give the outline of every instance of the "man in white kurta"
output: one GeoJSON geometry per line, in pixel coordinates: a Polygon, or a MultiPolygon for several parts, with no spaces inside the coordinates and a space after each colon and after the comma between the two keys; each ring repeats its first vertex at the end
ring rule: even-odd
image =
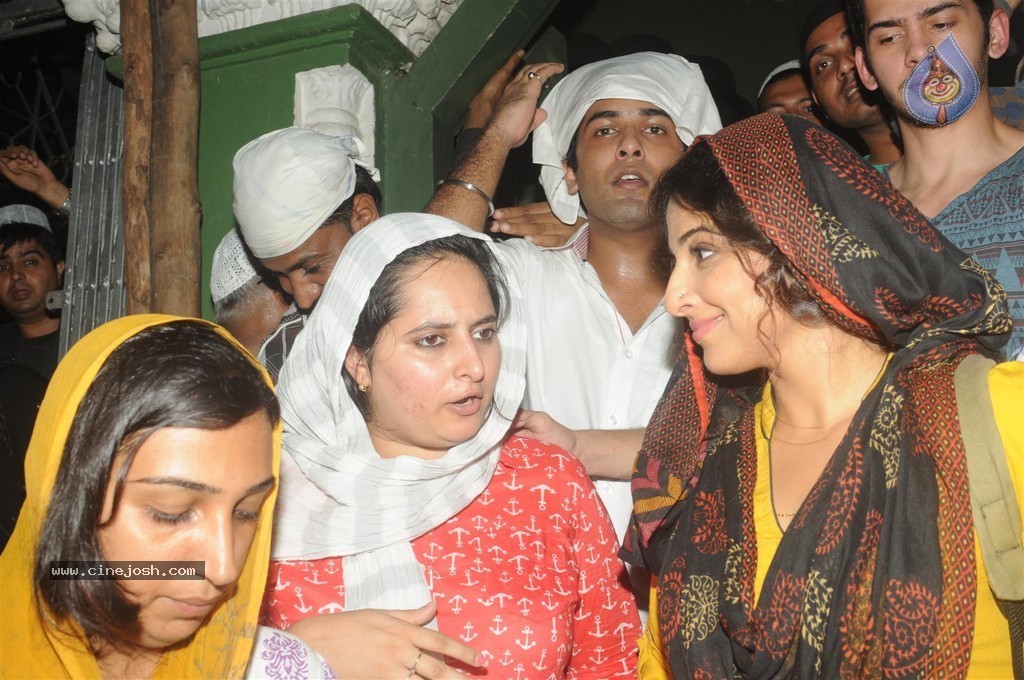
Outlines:
{"type": "MultiPolygon", "coordinates": [[[[573,430],[635,430],[646,427],[670,375],[678,350],[678,322],[666,312],[662,297],[668,273],[662,225],[652,223],[645,208],[648,195],[663,171],[675,163],[695,136],[720,129],[719,116],[699,68],[679,56],[648,52],[610,59],[582,67],[559,82],[545,98],[542,112],[535,106],[545,80],[561,70],[560,64],[528,65],[511,80],[475,145],[441,185],[427,209],[482,230],[506,153],[533,132],[533,161],[541,166],[541,181],[553,213],[565,224],[574,224],[581,215],[588,220],[564,247],[544,250],[517,238],[505,242],[528,305],[527,385],[524,408],[545,412],[573,430]]],[[[623,451],[625,463],[611,476],[620,480],[594,479],[621,541],[632,509],[628,472],[639,443],[639,432],[635,448],[623,451]]]]}
{"type": "MultiPolygon", "coordinates": [[[[666,385],[678,350],[677,323],[660,302],[634,334],[600,283],[599,275],[586,260],[589,230],[586,225],[562,248],[542,250],[523,240],[513,239],[504,243],[524,286],[528,332],[527,355],[527,386],[523,407],[546,412],[563,425],[575,430],[590,429],[619,430],[645,427],[666,385]]],[[[621,543],[632,508],[629,481],[594,478],[595,485],[611,517],[621,543]]]]}

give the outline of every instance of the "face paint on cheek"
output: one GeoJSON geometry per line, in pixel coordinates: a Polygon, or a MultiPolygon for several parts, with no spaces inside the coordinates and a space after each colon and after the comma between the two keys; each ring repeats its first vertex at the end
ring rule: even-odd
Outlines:
{"type": "Polygon", "coordinates": [[[930,46],[928,56],[921,60],[904,83],[903,96],[907,110],[912,117],[923,124],[941,126],[958,120],[975,104],[980,92],[980,80],[975,69],[955,40],[951,33],[936,46],[930,46]]]}

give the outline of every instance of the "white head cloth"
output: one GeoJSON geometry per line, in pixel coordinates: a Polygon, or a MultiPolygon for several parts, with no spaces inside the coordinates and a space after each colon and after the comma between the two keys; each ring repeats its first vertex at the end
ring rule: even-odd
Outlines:
{"type": "Polygon", "coordinates": [[[586,112],[596,101],[604,99],[624,99],[648,102],[665,111],[673,120],[677,134],[684,144],[690,144],[696,136],[717,132],[721,127],[719,114],[699,67],[676,55],[651,52],[644,52],[610,59],[583,66],[567,76],[554,87],[541,106],[549,116],[533,133],[533,162],[541,166],[540,179],[553,212],[565,224],[574,224],[580,213],[580,196],[568,194],[562,164],[574,135],[586,112]]]}
{"type": "Polygon", "coordinates": [[[368,152],[356,136],[336,137],[297,127],[292,127],[268,133],[248,143],[237,152],[233,161],[233,209],[245,242],[256,258],[275,257],[290,252],[302,244],[346,200],[353,195],[356,180],[355,165],[359,164],[366,168],[376,181],[380,179],[377,170],[358,160],[368,152]]]}
{"type": "Polygon", "coordinates": [[[13,223],[19,223],[32,224],[43,228],[52,233],[52,229],[46,216],[41,210],[30,205],[24,204],[12,204],[6,206],[0,207],[0,226],[13,223]]]}
{"type": "Polygon", "coordinates": [[[767,75],[757,93],[757,97],[759,100],[769,82],[777,75],[783,72],[795,69],[802,72],[801,63],[797,60],[790,60],[778,66],[767,75]]]}
{"type": "Polygon", "coordinates": [[[500,250],[485,236],[445,218],[432,215],[401,213],[383,217],[357,233],[346,246],[317,304],[286,363],[278,387],[284,422],[282,466],[272,559],[312,559],[342,555],[347,609],[372,607],[407,608],[423,605],[431,596],[409,541],[450,519],[484,490],[493,475],[504,439],[525,388],[525,326],[520,285],[500,250]],[[343,364],[353,332],[372,287],[387,264],[410,247],[458,233],[487,243],[505,274],[510,299],[501,301],[504,320],[499,329],[502,358],[491,411],[479,432],[435,461],[406,456],[383,458],[375,451],[364,420],[348,393],[342,379],[343,364]]]}
{"type": "Polygon", "coordinates": [[[213,303],[217,304],[258,276],[257,272],[253,265],[236,229],[232,228],[223,238],[217,247],[212,258],[210,288],[213,303]]]}

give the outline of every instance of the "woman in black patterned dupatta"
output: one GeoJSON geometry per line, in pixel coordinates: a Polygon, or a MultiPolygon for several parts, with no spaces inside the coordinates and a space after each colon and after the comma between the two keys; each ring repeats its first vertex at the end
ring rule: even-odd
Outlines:
{"type": "MultiPolygon", "coordinates": [[[[1011,330],[1004,292],[986,272],[945,240],[887,180],[830,133],[797,117],[764,114],[697,141],[679,163],[663,176],[652,197],[652,210],[665,220],[675,267],[664,297],[667,310],[686,320],[686,350],[649,427],[633,477],[635,516],[623,555],[656,573],[659,642],[676,678],[768,677],[962,677],[968,672],[1006,678],[1010,672],[1009,634],[988,588],[986,573],[976,554],[965,457],[954,390],[954,372],[966,357],[996,354],[1011,330]]],[[[1008,390],[1022,387],[1024,363],[984,368],[1010,469],[1024,469],[1024,443],[1008,390]]]]}

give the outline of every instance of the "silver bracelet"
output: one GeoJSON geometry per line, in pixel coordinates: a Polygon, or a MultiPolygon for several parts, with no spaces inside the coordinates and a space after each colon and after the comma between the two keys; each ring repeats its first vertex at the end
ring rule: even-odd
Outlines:
{"type": "Polygon", "coordinates": [[[438,182],[437,185],[439,187],[445,184],[450,184],[462,187],[475,193],[479,196],[486,202],[488,209],[488,219],[492,216],[495,211],[494,205],[490,197],[481,189],[473,184],[457,178],[448,177],[438,182]]]}
{"type": "Polygon", "coordinates": [[[67,196],[61,207],[56,211],[60,215],[69,216],[71,208],[72,202],[72,191],[69,187],[69,191],[67,196]]]}

